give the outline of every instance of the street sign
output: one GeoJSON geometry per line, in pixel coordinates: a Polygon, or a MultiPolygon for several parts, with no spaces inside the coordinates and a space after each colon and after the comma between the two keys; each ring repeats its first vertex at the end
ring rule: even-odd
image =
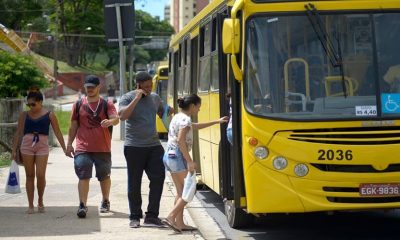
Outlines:
{"type": "Polygon", "coordinates": [[[120,40],[118,34],[118,22],[117,13],[116,9],[119,8],[121,25],[122,29],[122,40],[124,45],[132,44],[134,40],[135,22],[134,0],[104,0],[104,15],[105,29],[106,41],[109,46],[118,46],[120,40]]]}

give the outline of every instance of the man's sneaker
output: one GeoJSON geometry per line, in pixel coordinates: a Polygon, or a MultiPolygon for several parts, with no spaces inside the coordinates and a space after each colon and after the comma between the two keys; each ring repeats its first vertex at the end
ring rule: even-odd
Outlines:
{"type": "Polygon", "coordinates": [[[140,226],[140,219],[133,219],[131,220],[130,221],[130,225],[129,223],[130,228],[139,228],[140,226]]]}
{"type": "Polygon", "coordinates": [[[103,201],[102,202],[100,208],[100,212],[103,213],[108,213],[110,210],[110,202],[109,200],[105,200],[103,201]]]}
{"type": "Polygon", "coordinates": [[[78,209],[77,214],[78,217],[81,218],[85,218],[86,216],[86,212],[87,214],[88,208],[83,204],[85,203],[81,202],[78,209]]]}
{"type": "Polygon", "coordinates": [[[144,221],[143,226],[148,227],[155,227],[162,228],[166,228],[169,226],[167,226],[163,223],[162,222],[159,218],[145,217],[144,221]]]}

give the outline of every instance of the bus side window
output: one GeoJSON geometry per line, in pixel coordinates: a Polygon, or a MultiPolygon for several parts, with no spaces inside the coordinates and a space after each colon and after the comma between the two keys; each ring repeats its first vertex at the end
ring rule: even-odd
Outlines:
{"type": "Polygon", "coordinates": [[[209,91],[210,89],[211,72],[210,69],[211,68],[210,63],[211,58],[210,57],[211,44],[210,37],[211,34],[210,29],[210,25],[209,23],[200,28],[200,52],[199,71],[200,77],[199,75],[198,92],[201,93],[205,93],[209,91]]]}
{"type": "Polygon", "coordinates": [[[212,28],[211,33],[212,31],[211,38],[212,36],[211,47],[211,74],[211,90],[215,92],[219,91],[219,63],[218,56],[217,39],[219,34],[217,30],[217,19],[213,17],[212,24],[212,28]]]}

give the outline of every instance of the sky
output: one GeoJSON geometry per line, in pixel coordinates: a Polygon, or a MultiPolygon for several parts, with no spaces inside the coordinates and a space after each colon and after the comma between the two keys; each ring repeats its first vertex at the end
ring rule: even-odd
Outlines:
{"type": "Polygon", "coordinates": [[[164,8],[166,4],[169,4],[170,0],[137,0],[139,1],[135,1],[135,9],[140,10],[142,10],[149,13],[153,16],[159,16],[161,21],[162,20],[164,19],[164,8]]]}

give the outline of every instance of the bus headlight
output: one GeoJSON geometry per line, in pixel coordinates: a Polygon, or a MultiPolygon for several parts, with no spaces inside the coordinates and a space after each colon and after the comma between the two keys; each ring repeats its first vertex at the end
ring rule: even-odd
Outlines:
{"type": "Polygon", "coordinates": [[[294,173],[299,177],[303,177],[308,174],[309,170],[307,166],[308,165],[306,165],[302,163],[298,164],[297,164],[294,169],[294,173]]]}
{"type": "Polygon", "coordinates": [[[256,147],[254,151],[254,154],[257,158],[261,160],[267,158],[269,153],[268,149],[265,147],[256,147]]]}
{"type": "Polygon", "coordinates": [[[276,157],[273,161],[273,165],[275,169],[280,170],[282,170],[287,167],[288,162],[287,161],[285,158],[280,156],[281,157],[276,157]]]}

